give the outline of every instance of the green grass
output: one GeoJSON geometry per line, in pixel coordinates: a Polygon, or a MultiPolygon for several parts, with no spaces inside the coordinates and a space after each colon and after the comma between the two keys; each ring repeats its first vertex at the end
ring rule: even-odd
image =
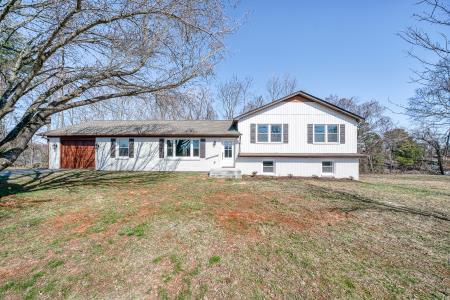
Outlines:
{"type": "Polygon", "coordinates": [[[202,174],[186,173],[127,173],[80,171],[69,171],[37,176],[20,176],[0,181],[0,298],[150,298],[173,299],[232,298],[421,298],[445,299],[450,292],[447,278],[450,271],[448,260],[450,238],[450,178],[442,176],[406,175],[384,175],[362,176],[361,182],[311,179],[277,179],[245,178],[241,181],[213,179],[202,174]]]}

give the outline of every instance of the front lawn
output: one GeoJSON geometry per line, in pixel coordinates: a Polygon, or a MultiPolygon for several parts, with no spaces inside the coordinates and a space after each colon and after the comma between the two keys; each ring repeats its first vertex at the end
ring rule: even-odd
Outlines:
{"type": "Polygon", "coordinates": [[[448,262],[450,251],[450,178],[442,176],[410,175],[363,176],[360,182],[310,179],[273,179],[247,178],[240,180],[212,179],[203,174],[181,173],[116,173],[85,171],[70,171],[39,175],[23,175],[10,179],[0,178],[0,298],[204,298],[413,298],[447,298],[450,293],[450,267],[448,262]]]}

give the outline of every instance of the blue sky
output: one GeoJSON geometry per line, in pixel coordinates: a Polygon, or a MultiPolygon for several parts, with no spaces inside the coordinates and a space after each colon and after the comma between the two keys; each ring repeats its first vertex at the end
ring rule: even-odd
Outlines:
{"type": "MultiPolygon", "coordinates": [[[[240,77],[250,76],[254,78],[254,94],[264,94],[267,79],[273,75],[289,74],[297,78],[300,89],[307,91],[316,96],[325,98],[331,94],[336,94],[341,97],[358,97],[361,101],[375,99],[395,111],[401,110],[390,102],[402,105],[406,104],[408,98],[412,96],[417,85],[411,83],[412,69],[420,69],[420,65],[406,54],[411,47],[396,34],[408,27],[419,25],[412,16],[424,8],[416,5],[414,0],[353,1],[349,0],[335,1],[330,0],[302,1],[247,1],[243,0],[232,14],[237,18],[244,21],[236,33],[226,39],[228,53],[224,61],[218,65],[216,71],[217,81],[225,81],[234,74],[240,77]]],[[[409,126],[408,119],[404,116],[387,112],[401,126],[409,126]]]]}

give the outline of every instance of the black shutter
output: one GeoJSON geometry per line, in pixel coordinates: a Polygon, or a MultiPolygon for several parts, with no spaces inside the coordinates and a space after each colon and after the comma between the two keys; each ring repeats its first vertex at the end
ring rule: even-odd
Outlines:
{"type": "Polygon", "coordinates": [[[205,158],[205,147],[206,141],[205,139],[201,139],[200,142],[200,158],[205,158]]]}
{"type": "Polygon", "coordinates": [[[312,144],[313,142],[313,124],[307,124],[307,142],[308,144],[312,144]]]}
{"type": "Polygon", "coordinates": [[[345,144],[345,124],[340,124],[340,142],[341,144],[345,144]]]}
{"type": "Polygon", "coordinates": [[[116,156],[116,140],[115,138],[111,138],[111,142],[110,155],[111,158],[115,158],[116,156]]]}
{"type": "Polygon", "coordinates": [[[164,158],[164,139],[159,139],[159,158],[164,158]]]}
{"type": "Polygon", "coordinates": [[[250,143],[256,143],[256,124],[250,124],[250,143]]]}
{"type": "Polygon", "coordinates": [[[134,139],[130,138],[129,141],[129,158],[134,158],[134,139]]]}
{"type": "Polygon", "coordinates": [[[289,131],[288,127],[289,128],[288,124],[283,124],[283,143],[288,143],[289,139],[288,137],[289,135],[289,131]]]}

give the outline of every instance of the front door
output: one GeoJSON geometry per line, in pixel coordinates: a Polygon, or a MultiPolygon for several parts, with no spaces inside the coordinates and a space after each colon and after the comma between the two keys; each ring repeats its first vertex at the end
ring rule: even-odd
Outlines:
{"type": "Polygon", "coordinates": [[[234,141],[230,140],[224,140],[222,143],[223,147],[222,158],[222,167],[234,167],[234,154],[235,156],[234,149],[234,141]]]}

